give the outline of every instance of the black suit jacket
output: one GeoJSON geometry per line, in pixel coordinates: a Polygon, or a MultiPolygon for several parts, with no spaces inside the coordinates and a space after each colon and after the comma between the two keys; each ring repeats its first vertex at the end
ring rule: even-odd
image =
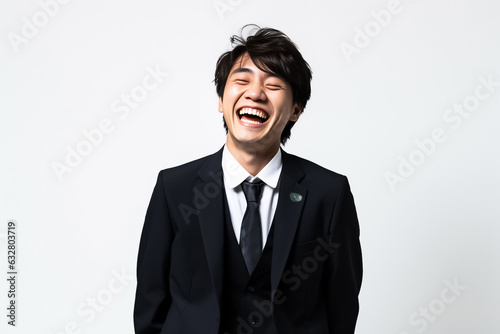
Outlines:
{"type": "MultiPolygon", "coordinates": [[[[358,312],[358,294],[361,286],[362,268],[358,221],[351,191],[346,177],[325,169],[307,160],[282,152],[282,157],[283,163],[278,202],[274,219],[274,244],[272,257],[271,280],[272,294],[267,302],[261,305],[263,316],[271,316],[279,333],[353,334],[358,312]],[[272,316],[267,311],[272,305],[274,309],[272,316]]],[[[222,149],[216,153],[183,165],[161,171],[148,208],[139,247],[136,298],[134,312],[135,331],[139,334],[159,333],[178,334],[217,334],[219,329],[221,292],[223,287],[224,193],[221,163],[222,149]]]]}

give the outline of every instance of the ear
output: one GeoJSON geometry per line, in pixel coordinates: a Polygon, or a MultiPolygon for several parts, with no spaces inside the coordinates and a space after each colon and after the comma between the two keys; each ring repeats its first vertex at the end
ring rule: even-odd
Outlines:
{"type": "Polygon", "coordinates": [[[293,107],[293,111],[291,115],[289,120],[295,122],[297,121],[303,110],[304,109],[297,104],[299,103],[294,103],[293,107]]]}
{"type": "Polygon", "coordinates": [[[219,97],[218,107],[218,111],[221,113],[223,113],[223,104],[222,97],[219,97]]]}

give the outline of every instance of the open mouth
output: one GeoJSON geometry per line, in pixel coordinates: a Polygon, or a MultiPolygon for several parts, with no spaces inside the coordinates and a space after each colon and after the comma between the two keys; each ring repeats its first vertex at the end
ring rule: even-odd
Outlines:
{"type": "Polygon", "coordinates": [[[238,112],[238,115],[241,121],[245,123],[252,124],[261,124],[266,122],[269,117],[266,112],[265,112],[261,110],[247,107],[243,107],[245,108],[241,108],[238,112]]]}

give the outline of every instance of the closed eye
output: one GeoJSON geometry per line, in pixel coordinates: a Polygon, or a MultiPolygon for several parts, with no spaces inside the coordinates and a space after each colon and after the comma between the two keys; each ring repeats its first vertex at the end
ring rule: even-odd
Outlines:
{"type": "Polygon", "coordinates": [[[271,90],[278,90],[284,88],[280,85],[273,85],[270,84],[266,85],[267,88],[271,90]]]}
{"type": "Polygon", "coordinates": [[[240,84],[248,84],[248,80],[240,79],[235,79],[235,83],[240,84]]]}
{"type": "Polygon", "coordinates": [[[282,80],[279,78],[274,76],[270,76],[266,81],[265,84],[266,88],[270,89],[271,90],[277,90],[286,89],[286,83],[282,80]]]}

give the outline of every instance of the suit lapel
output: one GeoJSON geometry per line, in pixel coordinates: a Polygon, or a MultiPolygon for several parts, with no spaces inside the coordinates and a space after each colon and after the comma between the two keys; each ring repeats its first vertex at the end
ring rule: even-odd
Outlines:
{"type": "MultiPolygon", "coordinates": [[[[222,159],[222,149],[209,157],[198,173],[201,181],[196,187],[198,194],[202,194],[207,198],[206,205],[199,211],[199,223],[212,280],[219,302],[222,293],[224,248],[224,214],[223,193],[224,189],[221,163],[222,159]]],[[[305,174],[299,165],[294,162],[294,158],[282,150],[283,167],[280,182],[279,199],[273,222],[274,226],[274,242],[272,258],[271,279],[272,292],[276,290],[278,286],[287,261],[300,219],[308,190],[299,183],[305,174]]]]}
{"type": "Polygon", "coordinates": [[[276,211],[273,222],[275,230],[271,274],[271,285],[272,291],[276,291],[286,264],[300,219],[304,203],[306,199],[307,189],[298,183],[304,176],[303,170],[293,161],[293,157],[282,151],[283,168],[280,183],[279,197],[276,211]]]}
{"type": "Polygon", "coordinates": [[[222,158],[222,149],[216,153],[209,157],[198,173],[202,181],[196,186],[198,194],[202,194],[207,199],[206,206],[200,209],[199,218],[199,223],[212,280],[219,303],[222,291],[223,273],[223,269],[224,222],[224,215],[223,194],[224,188],[223,183],[221,162],[222,158]]]}

